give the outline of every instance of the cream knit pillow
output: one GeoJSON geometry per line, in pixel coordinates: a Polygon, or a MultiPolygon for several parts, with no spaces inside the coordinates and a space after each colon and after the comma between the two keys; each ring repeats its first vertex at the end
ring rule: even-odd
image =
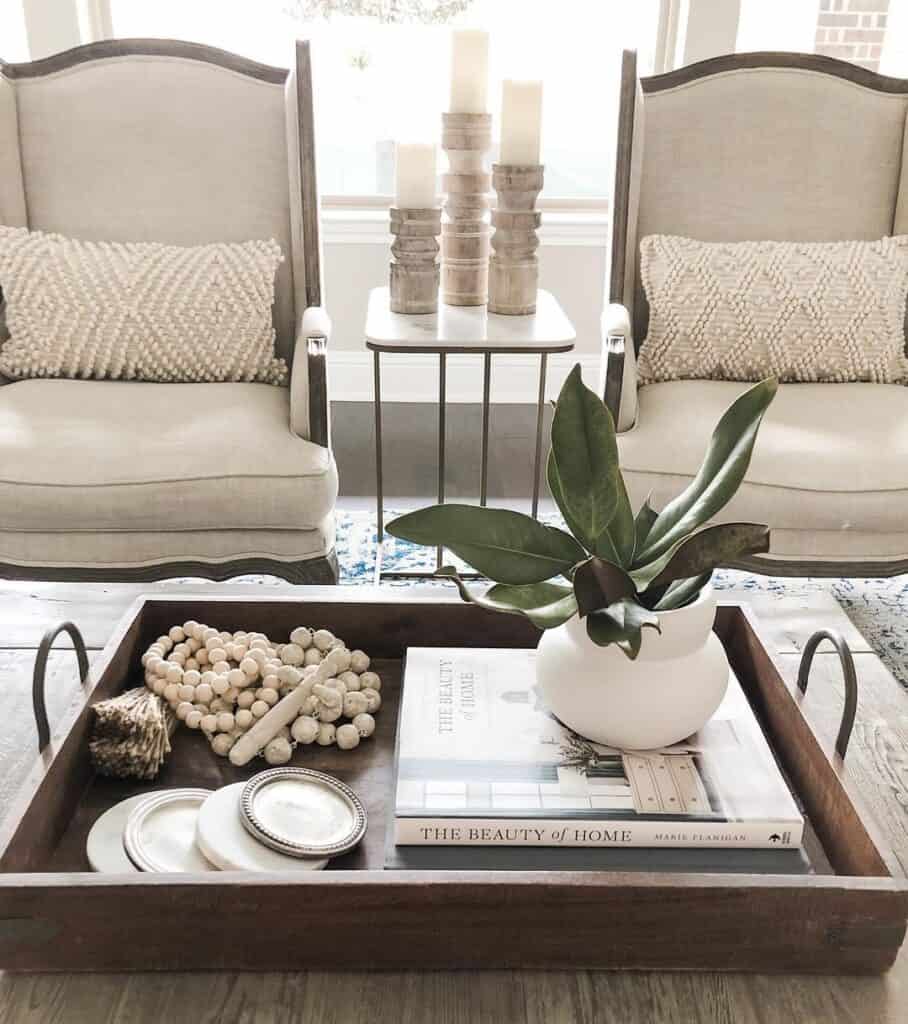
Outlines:
{"type": "Polygon", "coordinates": [[[286,385],[288,374],[286,363],[275,356],[272,312],[275,273],[283,257],[276,241],[256,241],[183,247],[151,243],[113,243],[74,241],[58,235],[0,226],[0,282],[6,302],[6,323],[10,337],[0,348],[0,373],[15,379],[43,377],[186,382],[254,381],[286,385]]]}
{"type": "Polygon", "coordinates": [[[640,351],[639,371],[643,383],[687,378],[753,381],[772,375],[783,381],[908,383],[908,354],[906,350],[906,298],[908,294],[908,236],[887,237],[878,241],[819,243],[772,242],[710,243],[675,236],[651,235],[641,240],[641,278],[650,309],[649,329],[640,351]]]}

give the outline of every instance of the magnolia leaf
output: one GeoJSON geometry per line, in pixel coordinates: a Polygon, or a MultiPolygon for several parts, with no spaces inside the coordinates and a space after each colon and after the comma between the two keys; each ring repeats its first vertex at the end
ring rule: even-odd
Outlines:
{"type": "Polygon", "coordinates": [[[712,575],[711,571],[690,578],[678,580],[671,583],[654,606],[654,610],[663,611],[678,609],[692,602],[698,598],[702,590],[710,581],[712,575]]]}
{"type": "Polygon", "coordinates": [[[436,575],[451,579],[456,585],[462,599],[491,611],[521,615],[530,620],[537,628],[545,630],[559,626],[577,613],[577,604],[572,588],[568,585],[549,583],[541,583],[519,586],[496,584],[481,595],[471,593],[464,582],[453,567],[447,566],[438,570],[436,575]]]}
{"type": "Polygon", "coordinates": [[[634,521],[635,539],[635,559],[636,553],[642,551],[651,529],[653,525],[658,517],[658,512],[654,509],[650,503],[651,494],[645,500],[638,512],[634,521]]]}
{"type": "Polygon", "coordinates": [[[760,423],[777,390],[776,379],[767,379],[747,390],[726,411],[715,428],[704,460],[695,478],[684,492],[666,506],[653,523],[643,548],[637,551],[636,563],[642,565],[662,556],[674,545],[713,517],[733,497],[744,478],[750,462],[760,423]]]}
{"type": "Polygon", "coordinates": [[[574,517],[564,500],[558,469],[554,455],[554,451],[550,450],[546,466],[546,477],[550,492],[558,507],[569,529],[578,542],[591,552],[594,546],[594,538],[590,537],[579,522],[574,517]]]}
{"type": "Polygon", "coordinates": [[[570,535],[559,529],[547,526],[524,514],[508,510],[456,504],[442,504],[428,507],[396,518],[386,528],[390,535],[419,544],[448,548],[482,574],[497,582],[519,585],[537,583],[559,575],[567,575],[575,564],[586,557],[585,552],[570,535]]]}
{"type": "Polygon", "coordinates": [[[636,545],[635,528],[635,521],[623,478],[619,470],[616,481],[617,500],[614,514],[610,523],[595,540],[594,554],[623,567],[629,567],[632,563],[636,545]]]}
{"type": "Polygon", "coordinates": [[[699,575],[727,563],[744,554],[762,553],[769,550],[769,529],[765,525],[745,523],[728,523],[706,528],[682,540],[654,561],[631,571],[631,576],[639,590],[666,585],[672,581],[699,575]]]}
{"type": "Polygon", "coordinates": [[[575,568],[572,582],[580,616],[583,617],[595,611],[606,608],[622,598],[632,598],[636,596],[636,589],[631,579],[623,569],[613,563],[597,557],[592,557],[575,568]]]}
{"type": "Polygon", "coordinates": [[[620,476],[615,428],[610,413],[600,398],[583,384],[579,363],[567,377],[558,398],[551,428],[552,452],[556,463],[562,501],[581,530],[581,536],[594,542],[611,522],[617,508],[620,476]]]}
{"type": "Polygon", "coordinates": [[[642,629],[648,627],[661,632],[658,617],[654,613],[631,600],[622,599],[605,609],[587,615],[587,633],[591,640],[599,646],[606,646],[613,643],[619,646],[630,660],[636,659],[642,643],[642,629]]]}

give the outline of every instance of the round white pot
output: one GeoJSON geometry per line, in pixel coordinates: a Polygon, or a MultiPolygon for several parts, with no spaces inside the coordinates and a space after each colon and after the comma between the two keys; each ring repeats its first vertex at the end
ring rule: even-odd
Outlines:
{"type": "Polygon", "coordinates": [[[544,632],[538,647],[536,665],[537,682],[543,698],[554,715],[575,732],[598,743],[623,749],[642,750],[667,746],[685,739],[706,723],[720,704],[728,686],[729,666],[724,650],[713,630],[717,599],[709,586],[692,605],[658,614],[662,634],[649,627],[643,630],[641,649],[636,660],[630,660],[615,644],[600,648],[588,638],[585,622],[576,616],[561,626],[544,632]]]}

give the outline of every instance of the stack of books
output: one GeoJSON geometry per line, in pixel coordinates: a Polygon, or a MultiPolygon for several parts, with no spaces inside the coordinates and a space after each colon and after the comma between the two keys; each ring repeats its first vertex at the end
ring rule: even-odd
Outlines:
{"type": "Polygon", "coordinates": [[[805,872],[810,866],[801,849],[805,822],[779,769],[751,707],[734,676],[722,705],[704,729],[686,742],[657,751],[625,752],[593,743],[565,727],[546,709],[535,689],[534,650],[413,647],[407,651],[396,754],[396,795],[386,863],[389,868],[518,868],[805,872]]]}

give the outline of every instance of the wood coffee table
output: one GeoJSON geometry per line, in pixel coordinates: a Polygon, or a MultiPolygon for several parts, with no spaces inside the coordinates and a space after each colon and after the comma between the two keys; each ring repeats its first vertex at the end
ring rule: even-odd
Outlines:
{"type": "MultiPolygon", "coordinates": [[[[517,971],[489,975],[478,972],[417,976],[411,974],[223,975],[216,974],[119,977],[5,976],[0,980],[0,1023],[53,1020],[64,1003],[70,1019],[116,1020],[127,1004],[131,1020],[151,1021],[176,1012],[201,1016],[213,1005],[223,1007],[267,1000],[274,1014],[305,1020],[343,1020],[351,999],[369,1009],[368,1020],[435,1019],[494,1021],[521,1019],[536,1006],[536,1018],[555,1021],[606,1019],[636,1020],[821,1021],[894,1021],[908,1018],[908,960],[904,949],[889,974],[881,978],[802,978],[782,976],[627,974],[592,972],[545,974],[517,971]]],[[[793,684],[802,647],[815,628],[841,629],[855,654],[861,691],[857,725],[848,754],[848,767],[903,872],[908,868],[908,830],[906,826],[906,696],[831,598],[813,598],[807,601],[760,601],[755,606],[783,677],[793,684]]],[[[84,630],[90,649],[105,643],[115,622],[139,591],[158,592],[303,597],[300,588],[227,585],[160,586],[42,585],[10,584],[0,587],[0,663],[5,667],[3,716],[6,727],[0,754],[0,778],[16,772],[16,752],[31,754],[35,740],[28,698],[34,651],[44,627],[65,618],[74,618],[84,630]]],[[[804,707],[831,749],[841,713],[841,675],[836,656],[817,653],[804,707]]],[[[73,653],[61,650],[51,656],[51,690],[59,684],[62,698],[51,709],[52,719],[76,693],[73,653]]]]}

